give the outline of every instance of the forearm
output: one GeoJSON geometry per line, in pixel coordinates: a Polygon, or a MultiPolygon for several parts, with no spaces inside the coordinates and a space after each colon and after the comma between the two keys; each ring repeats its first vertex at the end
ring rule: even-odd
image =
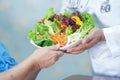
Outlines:
{"type": "Polygon", "coordinates": [[[37,76],[41,69],[34,71],[29,74],[25,79],[26,80],[35,80],[37,76]]]}
{"type": "Polygon", "coordinates": [[[54,64],[56,60],[57,61],[63,54],[63,52],[61,51],[56,51],[58,50],[58,46],[57,45],[55,46],[46,47],[35,50],[31,56],[30,56],[25,60],[13,68],[7,71],[0,74],[0,80],[29,80],[33,79],[34,80],[36,77],[39,71],[37,71],[43,68],[46,68],[54,64]],[[32,75],[34,76],[31,76],[32,75]]]}
{"type": "Polygon", "coordinates": [[[32,70],[33,65],[31,61],[28,59],[25,60],[13,68],[0,74],[0,80],[25,80],[26,76],[31,72],[32,72],[33,68],[32,70]]]}

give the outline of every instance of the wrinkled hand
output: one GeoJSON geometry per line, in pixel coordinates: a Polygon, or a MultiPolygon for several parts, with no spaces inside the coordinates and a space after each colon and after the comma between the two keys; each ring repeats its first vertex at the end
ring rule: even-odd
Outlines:
{"type": "Polygon", "coordinates": [[[38,69],[45,68],[49,67],[55,63],[64,53],[61,51],[57,51],[59,47],[57,46],[52,46],[48,47],[44,47],[36,50],[30,57],[31,61],[32,59],[34,64],[34,68],[35,70],[38,69]]]}
{"type": "Polygon", "coordinates": [[[74,47],[67,50],[67,52],[74,54],[78,54],[81,53],[86,50],[90,48],[100,41],[105,41],[105,39],[102,29],[96,28],[92,30],[91,30],[87,37],[82,40],[80,44],[74,47]]]}

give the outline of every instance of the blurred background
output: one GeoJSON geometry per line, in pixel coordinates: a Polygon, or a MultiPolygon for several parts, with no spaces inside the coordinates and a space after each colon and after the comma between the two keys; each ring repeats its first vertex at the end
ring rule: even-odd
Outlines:
{"type": "MultiPolygon", "coordinates": [[[[35,48],[34,46],[30,44],[28,37],[27,39],[28,31],[30,29],[34,29],[33,25],[36,22],[44,15],[46,11],[49,7],[53,7],[57,13],[59,11],[61,7],[62,0],[0,0],[0,41],[2,41],[4,43],[11,54],[18,62],[21,62],[23,60],[33,52],[35,48]]],[[[91,70],[89,56],[86,51],[82,54],[76,55],[65,54],[56,64],[49,68],[45,69],[42,70],[37,78],[37,80],[61,80],[64,78],[74,74],[91,75],[91,70]]]]}

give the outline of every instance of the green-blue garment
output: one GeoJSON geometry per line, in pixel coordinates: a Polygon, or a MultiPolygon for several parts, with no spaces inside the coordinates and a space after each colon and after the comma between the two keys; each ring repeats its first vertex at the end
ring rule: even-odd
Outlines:
{"type": "Polygon", "coordinates": [[[0,43],[0,72],[3,72],[15,66],[16,64],[17,66],[17,61],[16,63],[15,59],[13,59],[10,55],[8,51],[2,43],[1,41],[0,43]]]}

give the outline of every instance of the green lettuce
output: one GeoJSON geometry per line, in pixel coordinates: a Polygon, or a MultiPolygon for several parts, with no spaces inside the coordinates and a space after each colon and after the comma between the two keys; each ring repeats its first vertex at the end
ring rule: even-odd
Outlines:
{"type": "Polygon", "coordinates": [[[36,40],[37,36],[35,31],[31,30],[29,30],[28,33],[28,37],[31,38],[34,42],[36,40]]]}
{"type": "Polygon", "coordinates": [[[41,35],[45,34],[48,30],[48,26],[47,28],[44,24],[36,23],[35,22],[35,26],[34,24],[37,34],[41,34],[41,35]]]}
{"type": "Polygon", "coordinates": [[[80,28],[75,32],[77,32],[81,33],[81,38],[85,38],[87,36],[91,29],[95,28],[95,25],[94,20],[92,15],[88,13],[81,13],[81,15],[83,19],[83,23],[82,23],[80,28]]]}
{"type": "Polygon", "coordinates": [[[35,40],[34,42],[37,46],[38,45],[42,47],[46,46],[50,46],[54,44],[54,43],[50,38],[50,36],[45,36],[40,39],[35,40]]]}
{"type": "Polygon", "coordinates": [[[46,12],[46,14],[44,18],[44,19],[48,19],[52,17],[55,13],[53,8],[49,8],[46,12]]]}
{"type": "Polygon", "coordinates": [[[66,32],[67,35],[69,35],[73,33],[73,31],[71,27],[67,27],[66,32]]]}
{"type": "Polygon", "coordinates": [[[48,20],[45,20],[44,22],[47,27],[49,28],[49,32],[50,34],[54,34],[60,30],[60,27],[57,26],[56,23],[48,20]]]}
{"type": "Polygon", "coordinates": [[[72,14],[65,9],[64,14],[65,16],[70,17],[71,17],[72,14]]]}

